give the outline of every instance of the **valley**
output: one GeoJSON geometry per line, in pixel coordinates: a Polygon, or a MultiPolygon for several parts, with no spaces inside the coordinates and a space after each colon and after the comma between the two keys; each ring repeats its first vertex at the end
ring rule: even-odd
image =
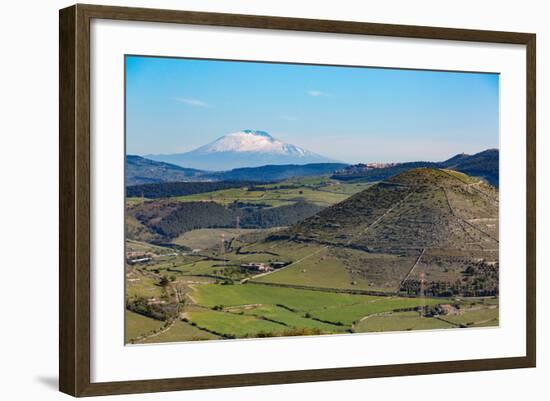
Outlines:
{"type": "Polygon", "coordinates": [[[145,189],[132,189],[134,196],[127,197],[126,216],[126,269],[127,343],[142,343],[261,337],[480,327],[498,325],[498,190],[480,179],[450,170],[419,167],[379,181],[339,180],[328,174],[288,178],[272,182],[229,182],[222,188],[204,182],[205,187],[180,184],[148,183],[145,189]]]}

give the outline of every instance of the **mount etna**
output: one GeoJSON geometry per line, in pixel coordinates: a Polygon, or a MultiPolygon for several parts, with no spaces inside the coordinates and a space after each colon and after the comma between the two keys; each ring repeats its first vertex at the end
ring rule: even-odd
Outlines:
{"type": "Polygon", "coordinates": [[[267,165],[279,165],[321,163],[331,163],[335,161],[302,148],[282,141],[273,137],[265,131],[247,129],[223,136],[208,144],[186,153],[159,155],[151,155],[145,156],[152,160],[170,163],[180,166],[215,171],[228,170],[243,167],[255,167],[267,165]]]}
{"type": "Polygon", "coordinates": [[[343,182],[373,182],[387,179],[398,174],[412,169],[424,167],[450,169],[481,178],[494,186],[498,187],[499,177],[499,149],[490,149],[471,155],[462,153],[440,162],[417,161],[413,162],[396,162],[388,164],[380,164],[375,167],[364,164],[353,165],[335,162],[292,145],[282,143],[261,131],[244,130],[238,133],[225,136],[192,152],[172,155],[155,155],[145,157],[133,155],[126,156],[126,186],[172,182],[237,181],[254,181],[263,182],[278,181],[296,177],[331,175],[333,179],[343,182]],[[204,170],[192,167],[202,165],[204,170]],[[198,164],[193,161],[197,157],[198,164]]]}

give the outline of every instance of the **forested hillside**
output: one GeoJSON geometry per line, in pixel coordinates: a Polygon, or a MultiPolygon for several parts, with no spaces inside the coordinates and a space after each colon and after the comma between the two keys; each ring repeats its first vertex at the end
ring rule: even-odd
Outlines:
{"type": "Polygon", "coordinates": [[[232,228],[238,225],[242,228],[267,228],[291,225],[313,215],[321,210],[320,206],[306,202],[300,202],[290,205],[273,208],[255,207],[242,207],[238,204],[225,206],[212,202],[176,202],[164,201],[162,202],[146,202],[128,209],[128,213],[151,231],[167,239],[173,238],[187,231],[203,228],[232,228]]]}

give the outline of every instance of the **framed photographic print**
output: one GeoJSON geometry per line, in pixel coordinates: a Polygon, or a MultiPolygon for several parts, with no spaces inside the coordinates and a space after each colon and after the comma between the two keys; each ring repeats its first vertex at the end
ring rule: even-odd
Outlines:
{"type": "Polygon", "coordinates": [[[86,5],[76,5],[60,11],[60,391],[76,396],[147,392],[532,367],[536,362],[535,267],[535,34],[86,5]]]}

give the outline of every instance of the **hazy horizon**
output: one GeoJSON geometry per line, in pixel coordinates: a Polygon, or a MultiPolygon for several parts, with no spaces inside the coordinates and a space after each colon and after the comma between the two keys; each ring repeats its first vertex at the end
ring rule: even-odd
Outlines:
{"type": "MultiPolygon", "coordinates": [[[[404,158],[397,160],[376,160],[378,159],[361,160],[350,162],[335,159],[333,162],[338,163],[352,164],[367,163],[391,163],[393,162],[398,163],[423,161],[426,162],[442,162],[447,160],[457,155],[462,154],[472,155],[489,150],[499,150],[499,147],[490,147],[468,152],[459,151],[437,159],[429,159],[415,158],[413,154],[408,158],[404,158]]],[[[137,156],[141,157],[146,158],[151,155],[166,155],[171,153],[161,153],[157,154],[149,153],[140,153],[142,154],[127,152],[126,156],[137,156]]]]}
{"type": "Polygon", "coordinates": [[[262,130],[281,140],[329,158],[347,163],[374,162],[442,161],[460,153],[474,154],[487,149],[499,147],[499,74],[424,71],[357,67],[341,67],[131,56],[126,57],[126,134],[127,154],[141,155],[182,153],[193,150],[228,134],[246,129],[262,130]]]}

